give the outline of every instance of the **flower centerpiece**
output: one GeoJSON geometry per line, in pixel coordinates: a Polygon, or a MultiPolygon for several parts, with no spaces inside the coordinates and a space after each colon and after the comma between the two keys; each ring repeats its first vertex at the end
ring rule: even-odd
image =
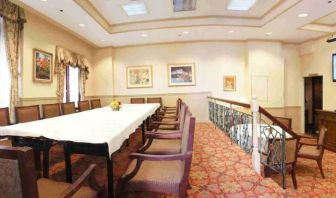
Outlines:
{"type": "Polygon", "coordinates": [[[121,102],[117,100],[113,100],[110,105],[110,107],[111,107],[113,111],[119,111],[121,107],[121,102]]]}

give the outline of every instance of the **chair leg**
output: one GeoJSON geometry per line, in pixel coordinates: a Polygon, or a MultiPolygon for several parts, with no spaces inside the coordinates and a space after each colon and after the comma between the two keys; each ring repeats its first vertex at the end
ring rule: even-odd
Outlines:
{"type": "Polygon", "coordinates": [[[35,161],[36,170],[39,171],[41,171],[41,155],[40,150],[39,150],[35,148],[33,148],[34,155],[35,161]]]}
{"type": "Polygon", "coordinates": [[[43,152],[43,177],[45,178],[49,178],[49,154],[50,148],[46,148],[43,152]]]}
{"type": "Polygon", "coordinates": [[[297,185],[296,174],[296,164],[294,164],[296,163],[292,164],[292,168],[291,173],[293,184],[295,189],[297,189],[297,185]]]}
{"type": "Polygon", "coordinates": [[[325,178],[324,173],[322,167],[322,160],[323,159],[317,161],[317,162],[321,175],[324,180],[325,178]]]}

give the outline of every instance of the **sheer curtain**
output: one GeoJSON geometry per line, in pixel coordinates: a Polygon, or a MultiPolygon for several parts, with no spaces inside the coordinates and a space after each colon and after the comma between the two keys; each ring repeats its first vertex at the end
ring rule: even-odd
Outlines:
{"type": "Polygon", "coordinates": [[[10,98],[11,92],[10,94],[11,84],[11,80],[9,67],[5,43],[4,30],[3,19],[4,18],[0,17],[0,107],[9,107],[10,105],[10,98]]]}

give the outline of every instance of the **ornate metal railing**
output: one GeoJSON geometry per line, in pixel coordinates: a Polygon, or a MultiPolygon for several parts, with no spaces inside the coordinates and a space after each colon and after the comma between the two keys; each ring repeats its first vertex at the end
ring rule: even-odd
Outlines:
{"type": "Polygon", "coordinates": [[[282,175],[282,186],[285,187],[286,161],[286,137],[297,138],[297,135],[290,129],[281,123],[263,108],[257,105],[256,98],[251,104],[242,103],[234,101],[216,98],[212,97],[208,97],[209,109],[209,120],[218,128],[230,137],[232,143],[236,143],[237,144],[248,153],[252,154],[253,168],[260,174],[260,165],[282,175]]]}

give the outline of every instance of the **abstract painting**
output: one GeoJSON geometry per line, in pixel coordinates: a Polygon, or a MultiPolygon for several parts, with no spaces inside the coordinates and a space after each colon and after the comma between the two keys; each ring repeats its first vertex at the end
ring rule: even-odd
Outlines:
{"type": "Polygon", "coordinates": [[[145,66],[128,66],[127,69],[127,88],[148,88],[153,86],[152,77],[152,66],[148,65],[143,65],[145,66]]]}

